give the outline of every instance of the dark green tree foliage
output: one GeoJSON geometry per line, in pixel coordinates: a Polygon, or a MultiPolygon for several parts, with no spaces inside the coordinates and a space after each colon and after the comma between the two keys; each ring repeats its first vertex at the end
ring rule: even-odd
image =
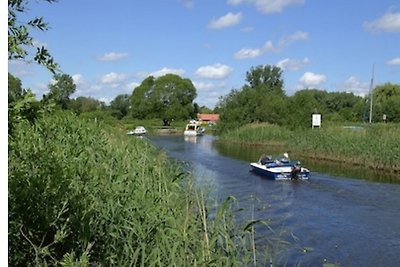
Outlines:
{"type": "Polygon", "coordinates": [[[246,80],[252,88],[255,88],[260,91],[264,91],[266,93],[272,92],[277,94],[284,95],[283,86],[284,83],[282,77],[282,73],[283,73],[282,69],[276,66],[267,65],[263,66],[259,66],[255,67],[251,67],[250,71],[246,72],[246,80]]]}
{"type": "Polygon", "coordinates": [[[76,88],[76,86],[71,76],[67,74],[55,74],[53,78],[56,82],[48,86],[50,90],[49,95],[45,96],[45,100],[49,100],[50,99],[52,100],[63,109],[67,109],[70,100],[70,96],[75,92],[76,88]]]}
{"type": "Polygon", "coordinates": [[[196,102],[195,105],[195,112],[198,113],[206,114],[210,114],[214,113],[213,110],[212,110],[206,106],[203,106],[199,107],[196,102]],[[197,104],[197,109],[196,107],[197,104]]]}
{"type": "Polygon", "coordinates": [[[139,119],[160,118],[163,120],[164,125],[169,125],[173,119],[188,119],[194,116],[194,106],[193,101],[197,95],[196,90],[190,79],[181,78],[180,76],[173,74],[168,74],[157,78],[150,76],[143,81],[140,86],[136,87],[133,92],[131,100],[131,108],[132,116],[139,119]]]}
{"type": "MultiPolygon", "coordinates": [[[[306,128],[311,126],[311,115],[314,113],[322,113],[324,121],[347,121],[356,122],[360,121],[365,104],[364,99],[351,93],[343,92],[327,92],[323,90],[315,89],[307,89],[299,91],[290,97],[286,96],[283,87],[282,71],[279,67],[265,65],[265,66],[252,67],[246,75],[246,81],[249,84],[244,85],[241,90],[233,90],[226,96],[221,98],[216,108],[221,116],[221,120],[219,124],[219,130],[231,129],[248,123],[265,122],[282,125],[292,128],[306,128]]],[[[388,93],[393,91],[387,89],[388,93]]],[[[395,101],[393,97],[391,101],[395,101]]]]}
{"type": "Polygon", "coordinates": [[[79,115],[79,114],[87,112],[91,112],[105,109],[105,103],[96,99],[89,97],[80,96],[75,99],[71,99],[69,102],[68,108],[72,110],[77,114],[79,115]]]}
{"type": "Polygon", "coordinates": [[[22,88],[22,84],[20,79],[13,76],[12,74],[8,73],[8,103],[13,102],[19,99],[23,96],[24,91],[22,88]]]}
{"type": "Polygon", "coordinates": [[[289,104],[288,125],[293,128],[298,127],[303,128],[310,127],[311,123],[311,115],[314,113],[318,113],[322,114],[324,120],[335,121],[349,121],[356,122],[360,120],[362,112],[362,108],[357,109],[354,107],[358,104],[362,106],[363,100],[362,98],[351,93],[341,92],[327,92],[323,90],[313,89],[307,89],[296,92],[293,96],[289,98],[289,104]]]}
{"type": "Polygon", "coordinates": [[[8,76],[8,132],[10,136],[13,134],[13,130],[17,124],[23,121],[27,121],[32,125],[38,117],[44,114],[52,109],[52,105],[43,105],[37,101],[34,94],[30,90],[26,90],[22,88],[21,80],[15,77],[9,73],[8,76]]]}
{"type": "Polygon", "coordinates": [[[326,92],[315,89],[309,89],[296,92],[293,96],[289,98],[289,104],[288,123],[290,127],[295,128],[299,127],[302,128],[309,127],[311,124],[311,115],[314,113],[321,113],[325,115],[325,108],[324,104],[326,100],[326,92]]]}
{"type": "Polygon", "coordinates": [[[127,115],[130,109],[131,105],[131,97],[127,94],[120,94],[110,103],[110,107],[112,110],[112,115],[117,118],[120,119],[121,119],[127,115]]]}
{"type": "Polygon", "coordinates": [[[266,65],[253,68],[246,74],[246,81],[250,84],[243,86],[241,90],[233,90],[226,96],[220,99],[217,110],[220,112],[221,119],[220,130],[234,128],[247,123],[260,122],[265,122],[282,124],[287,113],[286,97],[283,90],[282,70],[278,67],[266,65]]]}
{"type": "MultiPolygon", "coordinates": [[[[30,33],[30,30],[34,29],[44,31],[48,30],[48,24],[44,21],[42,17],[35,17],[26,22],[21,22],[18,18],[18,13],[26,13],[28,10],[27,6],[28,1],[24,0],[8,0],[8,59],[14,60],[15,59],[22,59],[26,60],[30,58],[27,48],[36,48],[36,52],[32,56],[34,61],[48,68],[53,74],[58,69],[58,65],[54,62],[52,57],[48,51],[44,46],[38,47],[34,47],[33,38],[30,33]]],[[[56,2],[56,0],[42,0],[51,3],[56,2]]]]}
{"type": "Polygon", "coordinates": [[[373,98],[373,120],[376,122],[382,121],[383,114],[386,114],[387,118],[387,121],[392,122],[400,122],[400,85],[390,83],[386,83],[375,88],[373,98]]]}

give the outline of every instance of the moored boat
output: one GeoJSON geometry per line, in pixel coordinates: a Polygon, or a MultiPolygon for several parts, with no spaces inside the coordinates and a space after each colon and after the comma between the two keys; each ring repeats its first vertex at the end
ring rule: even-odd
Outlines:
{"type": "Polygon", "coordinates": [[[203,134],[205,130],[202,126],[196,123],[191,123],[187,124],[184,131],[184,135],[187,136],[198,136],[203,134]]]}
{"type": "Polygon", "coordinates": [[[133,130],[131,130],[126,133],[129,135],[134,135],[141,136],[146,134],[147,132],[147,130],[142,126],[138,126],[133,130]]]}
{"type": "Polygon", "coordinates": [[[295,179],[304,180],[308,180],[310,172],[307,168],[302,167],[299,161],[291,162],[288,158],[288,156],[280,159],[272,160],[272,156],[265,156],[260,158],[258,162],[250,163],[252,170],[253,171],[266,177],[270,179],[277,180],[297,180],[295,179]]]}

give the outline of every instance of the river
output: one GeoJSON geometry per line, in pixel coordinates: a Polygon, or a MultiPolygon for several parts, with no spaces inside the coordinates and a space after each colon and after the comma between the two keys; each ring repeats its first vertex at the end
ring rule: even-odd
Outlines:
{"type": "Polygon", "coordinates": [[[261,219],[269,222],[273,232],[262,226],[256,228],[256,239],[259,249],[268,248],[274,255],[275,266],[329,266],[395,267],[400,266],[400,184],[380,182],[375,180],[355,178],[351,172],[348,176],[343,172],[325,172],[313,162],[309,162],[312,167],[308,166],[306,160],[300,159],[305,167],[309,167],[311,171],[310,181],[272,181],[250,172],[249,162],[257,160],[260,152],[253,148],[232,149],[215,144],[213,136],[206,135],[201,137],[186,138],[182,136],[160,136],[150,137],[151,143],[166,151],[170,157],[190,163],[198,183],[209,186],[215,199],[221,201],[231,195],[236,199],[234,211],[239,220],[261,219]],[[286,240],[287,245],[277,241],[286,240]]]}

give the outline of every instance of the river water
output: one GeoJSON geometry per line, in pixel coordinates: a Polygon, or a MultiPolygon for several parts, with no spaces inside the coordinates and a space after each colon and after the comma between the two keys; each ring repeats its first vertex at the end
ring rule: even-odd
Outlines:
{"type": "Polygon", "coordinates": [[[261,152],[254,148],[233,148],[214,144],[215,137],[206,135],[198,137],[189,138],[182,136],[158,136],[150,138],[152,143],[167,152],[169,156],[189,163],[198,182],[211,188],[213,197],[218,202],[232,195],[236,200],[234,210],[239,222],[254,219],[268,221],[273,231],[261,226],[256,228],[256,241],[260,250],[267,249],[273,254],[274,266],[348,266],[395,267],[400,266],[400,184],[381,182],[361,177],[353,177],[353,173],[337,172],[322,167],[313,162],[301,159],[304,167],[311,168],[311,177],[309,181],[272,181],[250,172],[249,162],[257,160],[261,152]],[[287,244],[282,244],[282,240],[287,241],[287,244]]]}

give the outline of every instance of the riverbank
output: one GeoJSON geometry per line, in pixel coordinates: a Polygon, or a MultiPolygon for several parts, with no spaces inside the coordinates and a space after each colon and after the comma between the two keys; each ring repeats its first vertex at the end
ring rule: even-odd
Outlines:
{"type": "Polygon", "coordinates": [[[294,130],[290,130],[279,126],[267,124],[251,124],[223,134],[219,138],[219,142],[234,143],[242,145],[258,146],[268,147],[280,147],[286,151],[293,152],[304,157],[321,160],[344,163],[355,166],[355,165],[390,173],[390,175],[400,176],[400,144],[399,140],[400,132],[400,125],[394,125],[385,124],[375,125],[366,125],[355,127],[332,126],[323,128],[294,130]]]}

